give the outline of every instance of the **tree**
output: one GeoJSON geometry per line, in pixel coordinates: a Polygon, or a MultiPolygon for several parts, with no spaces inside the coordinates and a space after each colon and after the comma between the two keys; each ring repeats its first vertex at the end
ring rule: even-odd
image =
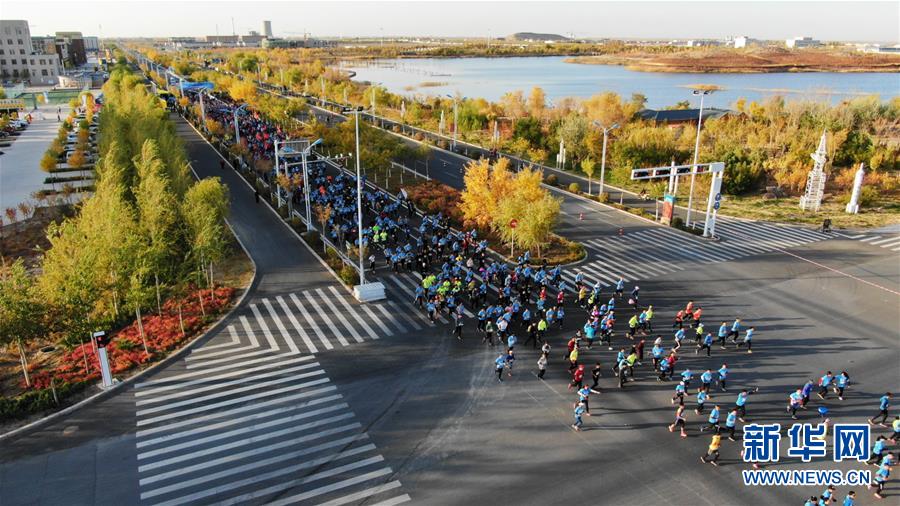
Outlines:
{"type": "MultiPolygon", "coordinates": [[[[592,191],[592,177],[595,171],[596,164],[594,160],[590,158],[586,158],[580,162],[580,166],[581,170],[587,175],[589,180],[589,184],[588,195],[591,195],[592,191]]],[[[601,191],[602,194],[602,188],[601,191]]]]}
{"type": "Polygon", "coordinates": [[[174,193],[170,187],[166,168],[158,158],[158,153],[154,148],[155,142],[149,139],[145,144],[138,170],[140,181],[135,193],[138,215],[137,223],[143,246],[140,254],[154,279],[158,312],[161,312],[160,273],[165,281],[169,279],[178,253],[179,231],[177,225],[180,216],[174,193]]]}
{"type": "Polygon", "coordinates": [[[588,151],[588,146],[586,142],[588,138],[589,128],[589,124],[587,118],[579,114],[569,114],[563,121],[557,131],[558,138],[563,141],[567,154],[570,155],[573,165],[585,157],[588,151]]]}
{"type": "Polygon", "coordinates": [[[205,274],[211,289],[213,285],[213,265],[223,257],[226,249],[225,230],[225,219],[228,213],[228,189],[216,178],[207,178],[198,182],[189,189],[182,204],[182,213],[185,225],[185,233],[190,249],[190,256],[198,267],[198,272],[205,274]]]}
{"type": "Polygon", "coordinates": [[[543,118],[546,105],[546,98],[545,93],[541,87],[533,87],[529,96],[527,103],[529,114],[533,117],[539,120],[543,118]]]}
{"type": "Polygon", "coordinates": [[[518,90],[513,92],[508,92],[503,95],[500,100],[500,104],[506,116],[508,116],[516,121],[525,116],[527,108],[522,91],[518,90]]]}
{"type": "Polygon", "coordinates": [[[32,386],[28,370],[28,362],[25,348],[27,344],[43,335],[45,331],[45,321],[46,308],[41,297],[37,296],[33,278],[28,274],[21,259],[17,259],[13,264],[0,267],[0,343],[6,346],[16,345],[26,386],[32,386]]]}
{"type": "MultiPolygon", "coordinates": [[[[324,206],[316,204],[315,209],[315,213],[318,220],[321,226],[322,233],[323,239],[326,234],[326,225],[332,215],[333,210],[332,206],[328,204],[324,206]]],[[[326,253],[327,247],[324,238],[322,242],[323,246],[323,253],[326,253]]]]}
{"type": "Polygon", "coordinates": [[[493,217],[493,230],[506,242],[514,243],[524,248],[537,248],[540,255],[540,244],[544,243],[558,216],[560,202],[550,196],[548,191],[542,187],[543,173],[538,170],[527,168],[513,175],[510,189],[502,194],[493,217]],[[515,230],[508,225],[513,220],[519,221],[515,230]]]}
{"type": "Polygon", "coordinates": [[[463,219],[474,223],[476,227],[483,230],[491,227],[495,220],[499,202],[510,190],[512,186],[513,175],[509,169],[509,159],[503,158],[492,166],[487,159],[470,162],[466,167],[464,178],[465,188],[461,195],[459,207],[463,215],[463,219]]]}

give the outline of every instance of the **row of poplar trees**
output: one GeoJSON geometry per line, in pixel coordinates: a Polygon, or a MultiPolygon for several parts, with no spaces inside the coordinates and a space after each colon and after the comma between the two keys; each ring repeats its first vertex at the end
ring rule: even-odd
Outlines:
{"type": "Polygon", "coordinates": [[[122,65],[116,68],[103,88],[104,103],[100,118],[99,160],[96,166],[96,192],[81,203],[78,215],[48,228],[49,249],[45,253],[40,275],[28,276],[20,264],[6,267],[0,294],[0,310],[3,314],[0,335],[5,344],[19,348],[24,370],[27,341],[55,335],[65,344],[73,345],[88,337],[92,331],[122,324],[149,311],[161,311],[162,303],[171,295],[213,286],[214,266],[225,255],[230,243],[225,221],[229,198],[227,188],[216,178],[193,181],[183,145],[165,108],[146,88],[141,78],[122,65]]]}

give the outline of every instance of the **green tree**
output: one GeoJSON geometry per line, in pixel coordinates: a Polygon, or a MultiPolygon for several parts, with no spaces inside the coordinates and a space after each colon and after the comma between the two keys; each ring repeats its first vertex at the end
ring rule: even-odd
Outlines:
{"type": "Polygon", "coordinates": [[[208,178],[198,182],[189,189],[182,204],[182,214],[185,225],[185,233],[190,249],[190,256],[197,267],[197,272],[204,274],[210,287],[214,285],[213,267],[225,254],[227,243],[225,239],[229,197],[227,187],[222,184],[218,178],[208,178]]]}
{"type": "Polygon", "coordinates": [[[591,195],[592,191],[592,177],[595,171],[596,164],[594,160],[590,158],[586,158],[581,161],[580,167],[582,171],[587,175],[589,180],[589,184],[588,195],[591,195]]]}
{"type": "Polygon", "coordinates": [[[31,386],[31,381],[28,370],[28,362],[26,350],[27,345],[34,340],[40,338],[46,331],[45,322],[46,308],[41,298],[37,294],[33,278],[27,272],[21,259],[17,259],[13,264],[0,267],[0,343],[8,347],[16,346],[26,386],[31,386]]]}

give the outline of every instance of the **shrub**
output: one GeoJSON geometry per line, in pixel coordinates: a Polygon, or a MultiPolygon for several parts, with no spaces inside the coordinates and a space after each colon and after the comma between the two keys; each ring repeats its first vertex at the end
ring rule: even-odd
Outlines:
{"type": "Polygon", "coordinates": [[[581,190],[580,191],[580,186],[577,182],[573,182],[568,185],[568,191],[577,194],[579,194],[581,190]]]}
{"type": "MultiPolygon", "coordinates": [[[[51,388],[47,388],[39,390],[32,390],[15,397],[3,397],[0,401],[0,422],[5,422],[23,418],[27,416],[49,410],[58,406],[51,388]]],[[[89,385],[88,380],[74,383],[62,383],[56,386],[57,398],[62,399],[85,389],[89,385]]]]}
{"type": "Polygon", "coordinates": [[[551,174],[545,177],[545,183],[552,186],[556,186],[558,183],[558,178],[555,174],[551,174]]]}
{"type": "Polygon", "coordinates": [[[348,265],[344,265],[339,271],[339,275],[342,281],[346,284],[352,286],[359,284],[359,277],[357,271],[352,267],[348,265]]]}
{"type": "Polygon", "coordinates": [[[673,227],[680,228],[684,229],[684,222],[682,218],[678,216],[675,216],[672,220],[671,224],[673,227]]]}
{"type": "Polygon", "coordinates": [[[600,203],[605,203],[609,202],[609,194],[606,192],[602,192],[598,194],[597,199],[600,203]]]}

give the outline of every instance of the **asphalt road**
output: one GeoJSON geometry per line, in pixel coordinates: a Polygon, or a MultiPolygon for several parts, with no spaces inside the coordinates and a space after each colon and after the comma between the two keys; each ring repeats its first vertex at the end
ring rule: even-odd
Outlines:
{"type": "MultiPolygon", "coordinates": [[[[354,303],[305,249],[231,170],[220,171],[215,154],[181,123],[193,164],[200,176],[220,175],[232,191],[232,224],[258,265],[260,277],[245,303],[199,351],[134,387],[29,435],[4,442],[0,462],[0,497],[12,504],[102,504],[247,502],[299,502],[365,504],[411,500],[423,504],[561,504],[570,502],[640,504],[798,504],[819,489],[745,488],[740,483],[739,443],[724,441],[721,468],[699,464],[709,437],[696,435],[700,419],[689,412],[689,438],[681,439],[664,428],[672,420],[671,384],[659,384],[639,367],[636,382],[617,390],[609,372],[601,382],[602,394],[593,396],[584,432],[570,431],[572,395],[561,359],[565,340],[582,318],[572,309],[564,332],[550,335],[554,350],[545,382],[534,377],[536,352],[520,349],[514,375],[499,385],[493,373],[494,351],[467,336],[461,344],[447,335],[447,326],[430,327],[410,305],[403,289],[416,282],[408,276],[385,276],[390,300],[364,308],[354,303]]],[[[748,404],[748,420],[790,423],[783,409],[787,394],[824,370],[848,370],[853,381],[844,402],[827,400],[833,421],[860,421],[874,413],[883,390],[899,391],[900,263],[893,252],[844,238],[795,241],[750,251],[753,241],[722,243],[720,249],[655,235],[656,227],[621,213],[575,199],[565,201],[561,234],[598,243],[584,266],[601,261],[627,268],[629,259],[642,258],[641,300],[657,309],[657,326],[669,342],[668,320],[676,309],[691,298],[704,306],[708,325],[738,316],[757,328],[753,355],[714,347],[711,359],[687,353],[678,366],[715,369],[726,360],[732,372],[729,392],[712,400],[730,406],[739,387],[761,387],[748,404]],[[649,271],[662,261],[637,253],[654,254],[680,269],[649,271]],[[585,220],[578,220],[579,206],[585,206],[585,220]],[[746,254],[726,257],[729,248],[746,254]],[[614,251],[603,245],[621,240],[614,251]]],[[[789,459],[773,468],[851,468],[851,464],[789,459]]],[[[437,151],[436,159],[449,161],[441,179],[451,184],[459,177],[458,158],[437,151]]],[[[581,360],[609,365],[614,352],[593,348],[581,360]]],[[[812,410],[801,413],[803,422],[817,419],[812,410]]],[[[862,505],[872,497],[857,487],[862,505]]],[[[900,492],[892,483],[888,491],[894,501],[900,492]]]]}

